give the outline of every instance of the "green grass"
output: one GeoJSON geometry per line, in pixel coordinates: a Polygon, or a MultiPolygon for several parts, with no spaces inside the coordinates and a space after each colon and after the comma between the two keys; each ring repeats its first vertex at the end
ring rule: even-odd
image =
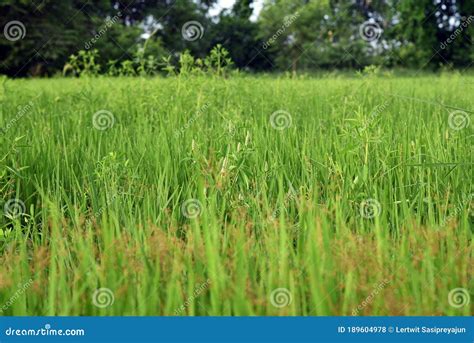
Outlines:
{"type": "Polygon", "coordinates": [[[27,80],[7,80],[2,86],[0,114],[2,128],[0,190],[10,212],[1,218],[0,308],[4,315],[469,315],[473,313],[473,249],[472,185],[473,177],[473,123],[454,122],[455,131],[448,123],[451,111],[472,119],[474,78],[448,74],[441,76],[399,77],[350,77],[302,78],[240,77],[225,79],[176,77],[165,79],[116,78],[27,80]],[[100,131],[93,126],[93,114],[101,110],[111,111],[115,121],[114,126],[100,131]],[[291,126],[274,129],[270,118],[278,110],[277,126],[290,116],[291,126]],[[26,206],[22,214],[15,210],[10,199],[20,199],[26,206]]]}

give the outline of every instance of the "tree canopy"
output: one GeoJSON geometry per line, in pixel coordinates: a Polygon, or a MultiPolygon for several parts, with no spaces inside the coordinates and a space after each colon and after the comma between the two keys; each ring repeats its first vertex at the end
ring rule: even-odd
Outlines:
{"type": "Polygon", "coordinates": [[[236,0],[233,7],[215,16],[210,16],[210,10],[217,0],[135,0],[61,0],[0,0],[3,36],[0,42],[0,73],[12,76],[53,75],[61,71],[71,55],[83,50],[97,49],[97,63],[103,66],[130,61],[138,56],[177,61],[181,52],[188,51],[197,58],[204,58],[215,45],[220,44],[228,50],[231,58],[239,69],[254,71],[316,70],[321,69],[362,68],[369,65],[415,68],[438,68],[442,66],[465,68],[471,66],[474,54],[472,46],[474,2],[464,0],[267,0],[256,21],[251,19],[254,4],[253,0],[236,0]]]}

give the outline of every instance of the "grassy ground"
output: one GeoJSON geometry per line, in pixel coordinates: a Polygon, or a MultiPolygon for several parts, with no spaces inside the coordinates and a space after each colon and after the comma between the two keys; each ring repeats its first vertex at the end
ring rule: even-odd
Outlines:
{"type": "Polygon", "coordinates": [[[0,218],[0,310],[5,315],[469,315],[473,313],[473,214],[473,129],[472,118],[474,77],[447,76],[395,77],[336,77],[315,79],[255,78],[214,79],[210,78],[8,80],[3,83],[0,112],[1,124],[0,187],[5,215],[0,218]]]}

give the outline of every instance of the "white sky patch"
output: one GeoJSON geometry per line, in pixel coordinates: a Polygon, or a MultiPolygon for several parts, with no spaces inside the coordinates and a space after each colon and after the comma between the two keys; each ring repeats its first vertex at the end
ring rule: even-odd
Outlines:
{"type": "Polygon", "coordinates": [[[255,0],[253,3],[253,13],[250,19],[250,20],[255,21],[256,21],[263,7],[264,0],[255,0]]]}
{"type": "MultiPolygon", "coordinates": [[[[222,10],[226,9],[230,9],[234,6],[235,0],[220,0],[209,10],[209,14],[212,16],[217,16],[222,10]]],[[[253,13],[250,19],[253,21],[256,21],[261,10],[262,9],[264,0],[255,0],[252,5],[253,9],[253,13]]]]}
{"type": "Polygon", "coordinates": [[[220,0],[209,10],[209,14],[212,16],[215,16],[219,14],[223,9],[231,9],[235,2],[235,0],[220,0]]]}
{"type": "MultiPolygon", "coordinates": [[[[231,10],[236,0],[219,0],[213,7],[209,9],[209,14],[212,16],[217,16],[222,10],[227,9],[231,10]]],[[[143,25],[145,32],[141,36],[141,38],[146,39],[150,37],[152,31],[156,28],[162,27],[161,23],[153,23],[153,17],[149,16],[145,21],[143,25]]],[[[264,0],[254,0],[251,6],[253,7],[253,13],[249,20],[256,21],[261,11],[263,6],[264,0]]]]}

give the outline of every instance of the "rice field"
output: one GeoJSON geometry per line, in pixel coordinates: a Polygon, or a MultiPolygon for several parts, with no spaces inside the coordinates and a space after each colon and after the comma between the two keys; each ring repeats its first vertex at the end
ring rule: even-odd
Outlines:
{"type": "Polygon", "coordinates": [[[226,79],[215,77],[34,79],[3,79],[0,94],[1,105],[0,190],[2,198],[0,225],[0,310],[2,315],[198,316],[459,315],[473,315],[473,142],[474,76],[455,74],[396,76],[330,74],[318,77],[234,76],[226,79]]]}

